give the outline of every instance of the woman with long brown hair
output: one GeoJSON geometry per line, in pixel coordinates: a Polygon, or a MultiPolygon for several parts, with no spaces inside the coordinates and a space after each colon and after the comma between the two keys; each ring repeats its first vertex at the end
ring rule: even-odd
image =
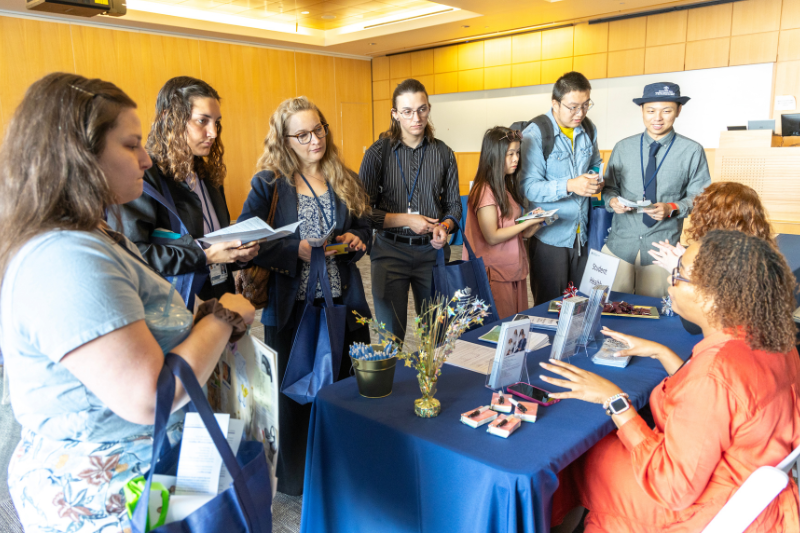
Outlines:
{"type": "Polygon", "coordinates": [[[194,275],[194,288],[184,293],[189,295],[186,305],[192,307],[194,293],[203,300],[235,292],[232,270],[251,260],[258,253],[258,245],[241,250],[239,241],[220,243],[203,248],[195,240],[230,225],[230,216],[225,198],[224,183],[226,172],[223,155],[220,95],[208,83],[195,78],[183,76],[169,79],[158,93],[154,123],[147,139],[146,148],[154,163],[153,167],[145,173],[145,179],[149,186],[141,197],[121,207],[120,221],[111,219],[110,224],[137,244],[142,254],[155,269],[166,276],[194,275]],[[180,235],[174,223],[173,205],[188,234],[180,235]],[[176,234],[166,238],[158,238],[161,229],[172,229],[176,234]]]}
{"type": "MultiPolygon", "coordinates": [[[[342,243],[346,246],[343,254],[326,253],[327,272],[335,303],[347,305],[348,324],[344,338],[344,354],[340,368],[334,368],[334,377],[343,378],[349,375],[348,347],[355,341],[369,343],[369,330],[358,324],[350,311],[355,310],[365,316],[371,316],[356,262],[362,257],[371,234],[369,227],[367,196],[357,177],[343,165],[324,114],[304,96],[283,101],[271,117],[263,153],[258,163],[259,171],[252,179],[250,191],[239,220],[245,220],[257,216],[264,220],[268,218],[273,198],[277,195],[273,226],[278,227],[301,222],[294,235],[264,245],[253,263],[271,271],[268,287],[269,303],[262,313],[266,343],[278,352],[279,385],[283,379],[299,320],[305,305],[307,292],[311,291],[317,306],[324,301],[321,285],[309,286],[312,241],[329,236],[324,244],[342,243]]],[[[281,393],[280,398],[280,445],[277,465],[278,491],[293,495],[302,494],[307,436],[311,405],[300,405],[281,393]]]]}
{"type": "MultiPolygon", "coordinates": [[[[104,220],[106,210],[113,219],[117,205],[134,200],[143,192],[143,174],[152,164],[142,145],[142,131],[133,100],[110,82],[55,72],[31,85],[13,117],[0,150],[0,333],[14,414],[24,430],[8,469],[8,485],[23,527],[29,532],[85,532],[130,530],[123,489],[127,482],[150,468],[157,379],[164,364],[164,348],[185,358],[202,384],[208,379],[235,327],[242,334],[255,311],[243,297],[229,294],[204,304],[205,317],[192,317],[176,294],[170,303],[176,321],[185,327],[165,330],[146,320],[154,313],[162,315],[170,294],[170,284],[147,264],[132,241],[109,229],[104,220]]],[[[182,433],[182,407],[189,399],[178,384],[168,427],[170,441],[174,446],[182,433]]]]}

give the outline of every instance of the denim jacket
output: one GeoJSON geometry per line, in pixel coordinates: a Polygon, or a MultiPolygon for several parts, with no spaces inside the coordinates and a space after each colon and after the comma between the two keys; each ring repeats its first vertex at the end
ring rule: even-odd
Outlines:
{"type": "Polygon", "coordinates": [[[602,161],[598,148],[597,139],[590,139],[582,127],[578,126],[574,130],[574,154],[571,140],[562,133],[550,109],[547,114],[552,123],[554,131],[554,146],[546,162],[543,156],[541,131],[535,123],[531,123],[523,132],[522,152],[524,161],[520,174],[520,180],[522,191],[529,203],[529,209],[540,207],[545,210],[558,209],[558,219],[552,224],[538,230],[535,235],[540,241],[553,246],[571,248],[574,244],[574,239],[580,225],[580,244],[584,245],[588,240],[587,226],[591,199],[567,192],[567,181],[583,174],[593,167],[598,167],[602,161]]]}

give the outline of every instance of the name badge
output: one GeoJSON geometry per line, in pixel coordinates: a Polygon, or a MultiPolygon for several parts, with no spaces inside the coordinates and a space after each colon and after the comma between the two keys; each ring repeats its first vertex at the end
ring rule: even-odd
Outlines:
{"type": "Polygon", "coordinates": [[[228,279],[228,275],[227,268],[225,264],[211,264],[210,267],[210,277],[212,285],[217,285],[224,282],[228,279]]]}
{"type": "Polygon", "coordinates": [[[413,211],[410,207],[407,211],[407,214],[414,215],[418,215],[421,213],[418,211],[413,211]]]}

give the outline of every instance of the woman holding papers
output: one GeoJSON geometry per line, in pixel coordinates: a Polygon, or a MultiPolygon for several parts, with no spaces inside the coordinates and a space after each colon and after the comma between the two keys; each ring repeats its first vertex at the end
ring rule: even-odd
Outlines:
{"type": "MultiPolygon", "coordinates": [[[[464,233],[477,256],[482,258],[487,269],[490,285],[499,317],[504,318],[520,312],[528,308],[526,281],[528,274],[528,263],[526,249],[523,239],[531,237],[543,223],[543,217],[516,223],[516,219],[522,215],[523,198],[518,190],[517,174],[522,136],[521,132],[503,127],[493,127],[484,134],[478,169],[468,200],[468,209],[464,233]]],[[[468,259],[467,249],[463,247],[463,259],[468,259]]]]}
{"type": "MultiPolygon", "coordinates": [[[[122,235],[110,230],[104,220],[106,209],[112,218],[118,204],[130,202],[143,193],[143,174],[152,164],[143,146],[141,125],[132,100],[112,83],[71,74],[53,73],[32,84],[13,116],[0,152],[0,332],[14,413],[23,431],[8,470],[8,487],[25,531],[86,533],[131,531],[123,488],[127,482],[150,469],[157,380],[165,362],[161,344],[187,361],[201,384],[208,380],[234,330],[241,336],[255,311],[243,297],[229,294],[206,303],[194,318],[187,312],[179,296],[170,293],[171,285],[146,263],[136,246],[122,235]],[[174,312],[170,318],[184,327],[159,328],[149,317],[163,317],[166,302],[174,312]]],[[[189,399],[178,383],[168,426],[169,443],[176,446],[183,424],[182,407],[189,399]]]]}
{"type": "MultiPolygon", "coordinates": [[[[333,369],[342,378],[349,376],[349,345],[356,341],[370,343],[368,327],[357,324],[351,310],[355,310],[364,316],[371,316],[356,262],[362,257],[371,236],[368,214],[368,198],[358,178],[345,167],[340,158],[326,119],[317,107],[304,96],[283,101],[270,119],[269,132],[264,142],[264,151],[258,163],[260,170],[252,179],[251,188],[239,220],[243,221],[256,216],[267,220],[274,195],[278,197],[273,224],[276,228],[300,222],[295,234],[264,245],[253,263],[270,271],[267,306],[262,313],[266,343],[277,351],[279,380],[283,379],[298,323],[305,304],[307,291],[315,291],[314,296],[320,306],[324,296],[320,286],[308,287],[312,246],[341,245],[341,254],[333,250],[326,252],[327,271],[335,303],[348,306],[348,323],[341,369],[333,369]]],[[[300,405],[281,393],[279,403],[280,443],[277,467],[278,491],[293,495],[302,494],[307,435],[311,404],[300,405]]]]}
{"type": "MultiPolygon", "coordinates": [[[[558,523],[575,504],[589,508],[585,532],[701,532],[751,474],[761,466],[776,466],[800,444],[800,368],[793,319],[795,279],[782,255],[768,241],[737,231],[716,229],[688,248],[672,274],[670,292],[675,312],[700,326],[704,336],[686,362],[664,345],[608,330],[603,333],[631,347],[617,355],[658,358],[669,375],[651,393],[649,404],[656,427],[650,428],[616,384],[575,366],[555,360],[541,366],[564,379],[542,376],[547,383],[570,390],[550,395],[555,398],[574,398],[602,405],[620,430],[607,436],[559,475],[561,482],[553,503],[553,523],[558,523]]],[[[751,533],[800,531],[798,487],[792,479],[746,530],[751,533]]],[[[582,509],[569,513],[580,517],[582,509]]]]}
{"type": "MultiPolygon", "coordinates": [[[[145,174],[145,194],[121,207],[119,218],[109,217],[109,225],[136,243],[147,262],[164,276],[175,276],[195,273],[198,281],[195,293],[204,300],[235,292],[232,270],[251,260],[258,252],[258,244],[242,250],[240,241],[224,242],[203,248],[195,239],[229,226],[230,217],[226,203],[223,184],[226,176],[226,169],[223,159],[224,150],[220,136],[222,128],[219,94],[204,81],[189,77],[175,77],[166,82],[158,94],[154,122],[147,139],[146,149],[155,164],[145,174]]],[[[191,297],[185,303],[191,309],[195,303],[191,297]]]]}

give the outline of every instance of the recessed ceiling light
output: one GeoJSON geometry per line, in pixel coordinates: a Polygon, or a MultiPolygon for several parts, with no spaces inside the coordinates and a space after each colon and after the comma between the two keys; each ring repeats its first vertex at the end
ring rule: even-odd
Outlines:
{"type": "Polygon", "coordinates": [[[468,25],[463,25],[460,27],[467,29],[465,28],[470,28],[470,26],[468,25]]]}
{"type": "Polygon", "coordinates": [[[378,44],[374,42],[368,44],[370,44],[370,46],[374,46],[378,44]]]}
{"type": "Polygon", "coordinates": [[[332,20],[336,18],[336,16],[334,15],[322,15],[321,18],[325,20],[332,20]]]}
{"type": "Polygon", "coordinates": [[[306,15],[310,13],[309,11],[302,11],[301,14],[306,15]]]}

